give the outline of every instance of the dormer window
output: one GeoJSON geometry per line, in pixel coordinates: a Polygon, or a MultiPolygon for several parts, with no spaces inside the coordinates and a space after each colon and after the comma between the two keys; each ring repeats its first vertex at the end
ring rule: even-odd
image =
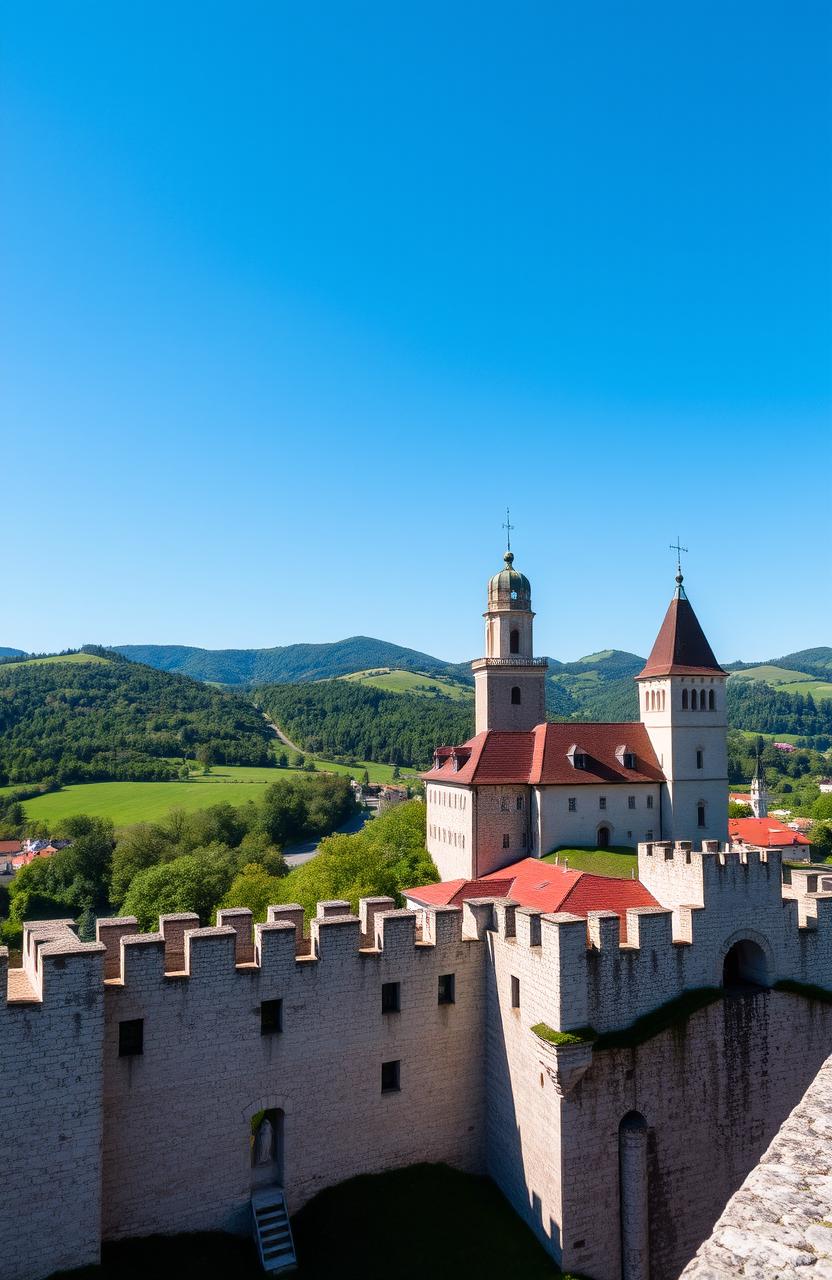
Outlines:
{"type": "Polygon", "coordinates": [[[588,766],[588,755],[577,744],[573,744],[570,748],[567,754],[568,758],[575,769],[585,770],[588,766]]]}
{"type": "Polygon", "coordinates": [[[636,755],[625,743],[616,747],[616,757],[620,765],[624,768],[630,770],[635,770],[637,767],[637,760],[636,755]]]}

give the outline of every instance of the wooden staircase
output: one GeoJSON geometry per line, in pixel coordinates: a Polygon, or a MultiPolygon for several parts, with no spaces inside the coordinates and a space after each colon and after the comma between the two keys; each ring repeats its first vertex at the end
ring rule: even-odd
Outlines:
{"type": "Polygon", "coordinates": [[[287,1272],[295,1269],[297,1265],[294,1244],[284,1194],[280,1188],[272,1186],[253,1193],[251,1200],[254,1231],[263,1270],[270,1273],[287,1272]]]}

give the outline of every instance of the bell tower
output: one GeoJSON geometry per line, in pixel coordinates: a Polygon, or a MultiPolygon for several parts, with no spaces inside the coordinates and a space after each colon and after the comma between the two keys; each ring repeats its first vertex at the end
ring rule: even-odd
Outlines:
{"type": "Polygon", "coordinates": [[[715,839],[725,843],[728,835],[727,718],[726,695],[727,672],[719,666],[684,590],[681,568],[677,570],[676,589],[646,665],[636,677],[639,691],[640,715],[665,776],[661,808],[662,838],[690,840],[715,839]]]}
{"type": "Polygon", "coordinates": [[[528,731],[545,720],[545,682],[548,663],[546,659],[533,657],[533,612],[531,608],[531,590],[529,580],[514,568],[514,557],[509,542],[504,558],[505,567],[491,578],[488,585],[488,605],[485,615],[485,656],[471,663],[475,681],[475,733],[491,730],[528,731]]]}

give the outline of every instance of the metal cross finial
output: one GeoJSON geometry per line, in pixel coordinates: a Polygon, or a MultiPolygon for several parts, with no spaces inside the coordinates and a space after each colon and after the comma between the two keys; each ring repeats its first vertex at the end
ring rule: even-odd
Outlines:
{"type": "Polygon", "coordinates": [[[677,544],[670,544],[670,549],[675,551],[677,555],[677,580],[681,581],[682,576],[681,563],[681,553],[688,553],[688,549],[680,544],[679,536],[677,533],[677,544]]]}
{"type": "Polygon", "coordinates": [[[506,509],[506,520],[502,527],[507,531],[507,550],[511,551],[510,536],[511,531],[515,528],[510,522],[510,511],[508,507],[506,509]]]}

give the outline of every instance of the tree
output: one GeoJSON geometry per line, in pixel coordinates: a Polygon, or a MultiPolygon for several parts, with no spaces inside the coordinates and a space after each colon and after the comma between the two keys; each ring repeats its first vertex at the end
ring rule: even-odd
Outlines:
{"type": "Polygon", "coordinates": [[[812,828],[810,835],[813,852],[813,860],[822,859],[826,861],[832,860],[832,823],[826,822],[817,822],[812,828]]]}
{"type": "Polygon", "coordinates": [[[297,758],[296,756],[295,764],[298,769],[303,769],[305,762],[305,755],[302,753],[298,753],[297,758]]]}
{"type": "Polygon", "coordinates": [[[205,775],[210,773],[212,764],[215,762],[215,753],[211,743],[201,745],[198,749],[196,755],[197,762],[202,766],[202,770],[205,775]]]}
{"type": "Polygon", "coordinates": [[[281,751],[277,757],[277,767],[283,769],[288,768],[288,757],[286,751],[281,751]]]}
{"type": "Polygon", "coordinates": [[[229,889],[233,876],[233,866],[228,858],[218,851],[209,849],[182,856],[139,872],[133,879],[122,906],[122,914],[136,916],[140,928],[146,931],[157,927],[158,917],[163,914],[186,912],[197,912],[202,925],[210,923],[213,911],[229,889]]]}
{"type": "Polygon", "coordinates": [[[741,818],[745,818],[753,816],[753,811],[750,805],[734,802],[729,802],[728,809],[728,817],[734,819],[741,818]]]}
{"type": "Polygon", "coordinates": [[[234,879],[223,903],[223,907],[247,907],[252,911],[255,921],[265,921],[268,906],[279,901],[282,879],[270,873],[265,866],[258,864],[247,864],[234,879]]]}
{"type": "Polygon", "coordinates": [[[297,902],[303,905],[309,917],[314,916],[317,902],[339,898],[347,899],[355,912],[360,896],[391,896],[400,905],[402,901],[401,889],[437,881],[439,873],[425,849],[425,806],[417,801],[392,807],[354,835],[335,834],[322,840],[317,856],[291,871],[274,888],[277,902],[297,902]]]}
{"type": "Polygon", "coordinates": [[[365,768],[362,775],[362,785],[367,786],[370,782],[369,773],[367,769],[365,768]]]}
{"type": "Polygon", "coordinates": [[[397,780],[400,778],[401,774],[399,765],[395,764],[392,771],[392,779],[397,780]]]}
{"type": "Polygon", "coordinates": [[[819,794],[812,807],[812,817],[818,820],[832,820],[832,793],[819,794]]]}

